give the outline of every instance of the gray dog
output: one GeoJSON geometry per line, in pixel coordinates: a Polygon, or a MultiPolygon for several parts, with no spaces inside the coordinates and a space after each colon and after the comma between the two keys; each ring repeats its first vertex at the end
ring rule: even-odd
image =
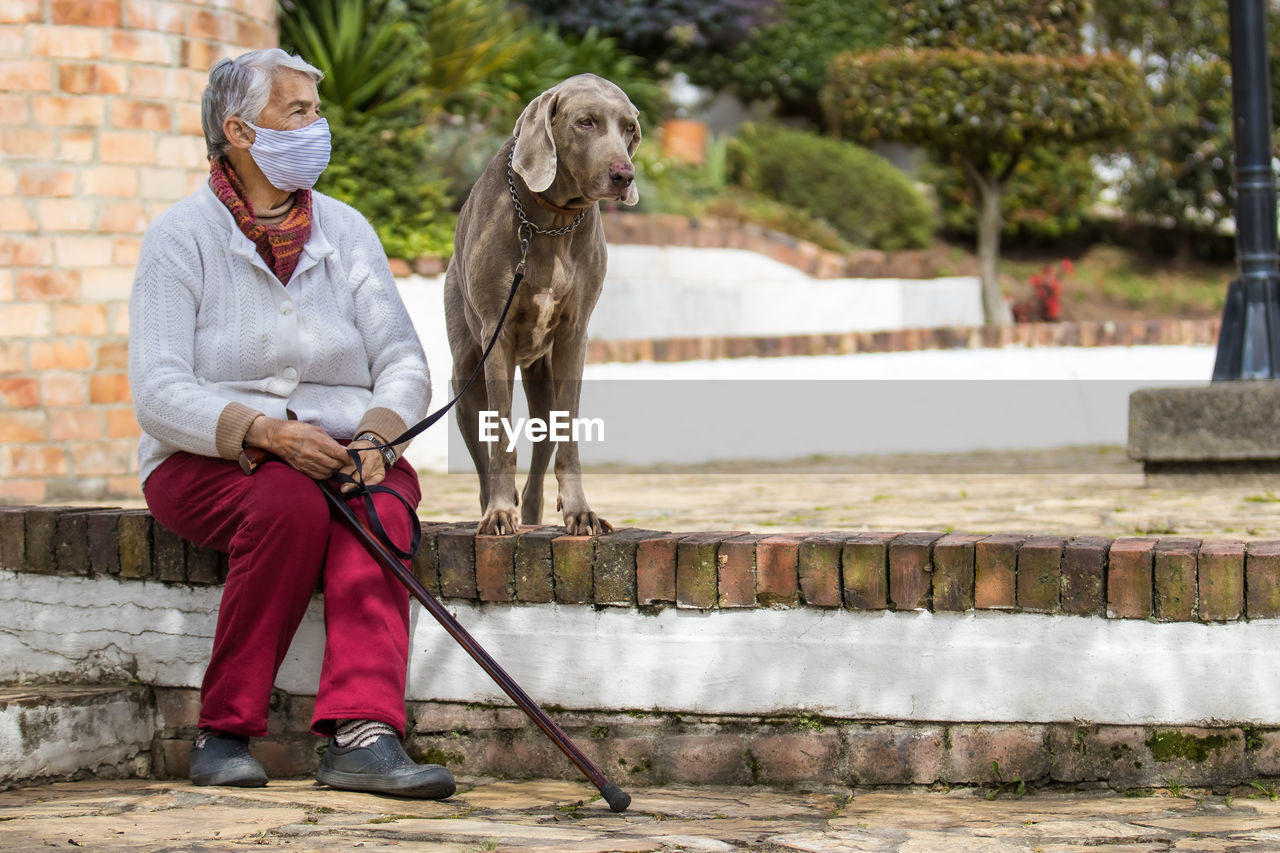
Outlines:
{"type": "Polygon", "coordinates": [[[569,534],[592,535],[613,530],[610,524],[591,510],[583,493],[577,441],[534,441],[529,473],[521,495],[515,489],[516,458],[504,439],[482,442],[481,413],[510,421],[515,367],[519,365],[531,416],[549,424],[552,413],[577,420],[589,319],[601,290],[608,258],[598,202],[607,198],[632,206],[639,200],[631,159],[641,139],[637,110],[620,87],[595,75],[571,77],[532,100],[516,122],[513,136],[488,165],[461,210],[455,238],[455,253],[447,269],[444,298],[455,394],[473,372],[497,326],[517,266],[525,257],[525,274],[482,374],[456,405],[458,424],[480,479],[481,534],[508,534],[517,531],[516,508],[522,501],[521,524],[541,523],[544,474],[554,448],[558,503],[569,534]]]}

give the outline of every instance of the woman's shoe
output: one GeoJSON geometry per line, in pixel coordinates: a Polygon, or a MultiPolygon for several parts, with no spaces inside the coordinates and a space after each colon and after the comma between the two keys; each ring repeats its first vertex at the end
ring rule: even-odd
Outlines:
{"type": "Polygon", "coordinates": [[[409,798],[438,800],[447,798],[455,792],[456,786],[453,776],[445,767],[432,764],[418,765],[406,754],[400,741],[395,735],[385,734],[380,736],[369,746],[340,747],[331,738],[316,775],[317,782],[337,789],[386,794],[409,798]]]}
{"type": "Polygon", "coordinates": [[[248,738],[240,735],[208,731],[202,731],[193,744],[190,755],[190,779],[197,786],[259,787],[267,784],[268,778],[260,763],[248,751],[248,738]]]}

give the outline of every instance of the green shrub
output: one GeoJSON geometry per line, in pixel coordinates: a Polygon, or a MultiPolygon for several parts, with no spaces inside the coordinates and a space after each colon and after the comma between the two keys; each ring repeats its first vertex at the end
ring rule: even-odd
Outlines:
{"type": "Polygon", "coordinates": [[[721,50],[742,40],[774,4],[774,0],[523,0],[536,15],[562,26],[568,32],[585,33],[592,28],[600,28],[617,39],[629,51],[651,59],[663,58],[670,50],[690,47],[702,50],[721,50]]]}
{"type": "Polygon", "coordinates": [[[652,131],[667,113],[667,100],[665,92],[643,60],[622,50],[614,39],[603,36],[594,27],[581,35],[562,34],[553,23],[537,30],[523,51],[488,81],[489,98],[502,117],[513,121],[526,104],[543,91],[570,76],[590,72],[613,82],[623,89],[640,111],[642,128],[652,131]]]}
{"type": "Polygon", "coordinates": [[[843,237],[854,245],[890,250],[926,247],[931,242],[935,215],[909,178],[880,156],[849,142],[774,126],[747,125],[732,150],[730,174],[734,183],[802,209],[832,224],[843,237]]]}
{"type": "Polygon", "coordinates": [[[754,31],[746,42],[727,52],[712,51],[693,54],[682,64],[694,82],[716,89],[730,88],[746,101],[777,99],[779,111],[784,114],[804,116],[815,122],[823,120],[818,95],[825,83],[828,63],[839,52],[853,50],[874,50],[884,45],[889,26],[885,0],[846,0],[836,3],[825,0],[782,0],[774,20],[754,31]]]}
{"type": "Polygon", "coordinates": [[[430,64],[424,69],[423,86],[430,99],[433,113],[446,112],[456,115],[475,115],[487,109],[492,96],[493,79],[514,63],[522,61],[534,40],[535,34],[523,9],[510,7],[506,0],[409,0],[416,13],[420,37],[427,46],[430,64]]]}
{"type": "Polygon", "coordinates": [[[667,213],[693,217],[712,216],[723,219],[753,224],[809,241],[832,251],[847,252],[851,247],[830,224],[817,218],[807,211],[743,188],[726,184],[723,161],[726,143],[716,139],[711,146],[707,165],[699,166],[661,157],[656,146],[642,145],[634,158],[637,169],[637,181],[640,187],[640,202],[633,210],[640,213],[667,213]]]}
{"type": "MultiPolygon", "coordinates": [[[[1019,161],[1001,198],[1003,236],[1022,240],[1053,239],[1069,236],[1082,230],[1091,218],[1090,211],[1098,199],[1100,187],[1089,152],[1079,148],[1041,148],[1019,161]]],[[[972,185],[959,166],[928,163],[921,177],[933,187],[940,210],[943,229],[950,234],[972,237],[976,232],[976,200],[972,185]]]]}
{"type": "Polygon", "coordinates": [[[325,108],[379,117],[394,116],[421,109],[426,99],[421,77],[429,54],[422,39],[418,38],[414,18],[399,0],[279,0],[278,13],[281,46],[320,68],[325,74],[317,89],[325,108]]]}
{"type": "Polygon", "coordinates": [[[895,40],[910,48],[983,49],[1001,53],[1072,54],[1081,52],[1082,30],[1089,4],[1083,0],[943,0],[898,0],[889,5],[888,11],[893,27],[895,40]]]}
{"type": "Polygon", "coordinates": [[[844,136],[867,143],[881,140],[908,143],[941,155],[959,153],[975,165],[987,163],[993,155],[1018,154],[1038,146],[1111,140],[1125,135],[1142,119],[1144,102],[1142,78],[1128,58],[1107,54],[1053,57],[962,49],[885,50],[872,54],[841,54],[833,61],[823,98],[831,123],[844,136]]]}
{"type": "Polygon", "coordinates": [[[451,255],[456,216],[450,211],[452,201],[447,192],[448,181],[423,165],[430,160],[431,140],[427,127],[402,120],[395,121],[349,116],[330,123],[333,142],[333,157],[316,188],[353,206],[369,219],[389,256],[411,259],[423,254],[451,255]]]}

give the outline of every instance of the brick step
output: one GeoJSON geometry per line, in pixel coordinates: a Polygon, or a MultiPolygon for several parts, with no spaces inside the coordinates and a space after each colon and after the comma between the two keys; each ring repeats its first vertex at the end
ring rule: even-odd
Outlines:
{"type": "Polygon", "coordinates": [[[890,353],[926,350],[995,349],[1010,347],[1059,347],[1172,346],[1212,345],[1218,337],[1220,319],[1191,320],[1173,319],[1129,321],[1086,321],[1012,324],[975,327],[962,326],[786,335],[701,336],[659,339],[592,339],[587,344],[588,363],[635,362],[675,362],[717,359],[847,355],[859,353],[890,353]]]}
{"type": "MultiPolygon", "coordinates": [[[[620,785],[705,784],[991,785],[1020,779],[1030,785],[1105,786],[1120,790],[1163,786],[1176,779],[1189,786],[1226,787],[1280,775],[1280,729],[1237,725],[1193,726],[1100,725],[1081,722],[992,724],[837,719],[800,713],[767,716],[679,714],[647,711],[565,711],[550,708],[549,713],[582,750],[620,785]]],[[[443,764],[459,776],[578,779],[579,773],[527,716],[514,707],[423,701],[410,702],[407,749],[417,760],[443,764]]],[[[313,774],[322,741],[308,733],[314,697],[276,693],[272,696],[271,737],[252,741],[251,749],[273,778],[313,774]]],[[[155,688],[160,721],[154,769],[160,778],[184,778],[198,707],[198,691],[190,688],[155,688]]]]}
{"type": "MultiPolygon", "coordinates": [[[[1280,730],[1243,725],[1187,726],[1102,725],[1079,722],[1010,724],[840,719],[802,714],[760,716],[551,710],[551,716],[597,764],[623,786],[673,784],[791,785],[799,784],[991,786],[1022,781],[1029,785],[1105,786],[1118,790],[1159,787],[1177,779],[1182,784],[1219,788],[1280,776],[1280,730]]],[[[122,777],[185,778],[198,714],[198,689],[132,685],[0,686],[0,788],[61,780],[122,777]]],[[[410,701],[407,749],[418,760],[444,764],[461,777],[578,779],[578,772],[519,709],[476,704],[410,701]]],[[[308,732],[315,698],[276,691],[272,696],[271,736],[252,741],[251,749],[272,779],[313,775],[324,741],[308,732]]]]}
{"type": "Polygon", "coordinates": [[[111,778],[149,775],[152,743],[157,728],[152,689],[142,685],[0,685],[0,791],[15,784],[96,777],[111,778]]]}

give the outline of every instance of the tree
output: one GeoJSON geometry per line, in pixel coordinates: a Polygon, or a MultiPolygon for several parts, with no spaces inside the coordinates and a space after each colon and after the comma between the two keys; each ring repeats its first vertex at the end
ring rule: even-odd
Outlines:
{"type": "Polygon", "coordinates": [[[709,51],[725,50],[740,42],[773,10],[777,0],[525,0],[525,5],[538,16],[557,25],[564,32],[582,35],[593,29],[616,40],[623,49],[650,60],[666,59],[674,51],[688,50],[709,51]]]}
{"type": "Polygon", "coordinates": [[[1110,53],[1081,54],[1081,28],[1084,4],[1078,0],[907,0],[890,9],[896,36],[904,46],[867,54],[844,53],[833,60],[822,99],[831,128],[841,135],[866,144],[893,141],[919,146],[940,162],[957,161],[973,187],[977,201],[978,247],[985,317],[990,324],[1007,316],[998,276],[1002,192],[1018,164],[1036,150],[1056,144],[1075,145],[1125,139],[1143,115],[1145,86],[1136,66],[1126,58],[1110,53]]]}
{"type": "MultiPolygon", "coordinates": [[[[1184,237],[1214,227],[1231,216],[1231,106],[1227,3],[1217,0],[1096,0],[1094,22],[1097,41],[1111,50],[1132,56],[1143,72],[1150,93],[1151,111],[1136,137],[1131,151],[1116,160],[1122,172],[1119,189],[1124,207],[1129,213],[1156,217],[1168,223],[1184,237]]],[[[1179,239],[1178,246],[1189,250],[1191,240],[1179,239]]]]}
{"type": "Polygon", "coordinates": [[[819,125],[823,120],[818,96],[825,82],[829,63],[837,53],[852,50],[872,51],[884,46],[888,31],[887,0],[781,0],[776,11],[744,41],[727,50],[690,52],[679,62],[695,83],[717,89],[731,89],[744,101],[774,101],[778,115],[803,117],[819,125]]]}

